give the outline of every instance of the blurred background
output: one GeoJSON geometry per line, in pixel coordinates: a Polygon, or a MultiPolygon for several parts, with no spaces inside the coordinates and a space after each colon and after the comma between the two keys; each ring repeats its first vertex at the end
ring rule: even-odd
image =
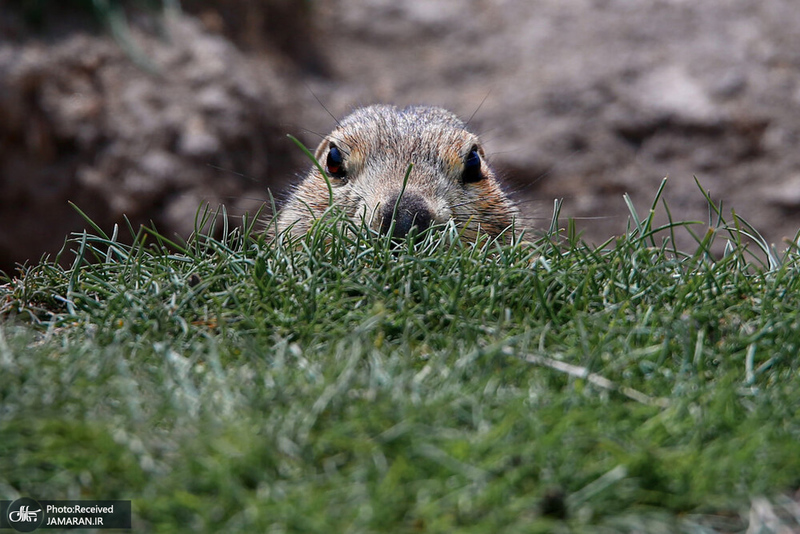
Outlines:
{"type": "Polygon", "coordinates": [[[794,0],[649,0],[245,0],[0,0],[0,269],[12,275],[16,264],[58,252],[67,234],[88,226],[67,203],[73,201],[107,232],[126,215],[135,226],[152,221],[163,234],[189,235],[199,206],[224,204],[232,216],[255,212],[263,202],[301,176],[310,164],[285,136],[290,132],[312,147],[351,109],[374,102],[441,105],[457,113],[483,136],[492,160],[529,217],[547,226],[554,198],[564,198],[563,216],[576,217],[586,240],[597,244],[625,231],[628,212],[621,195],[629,192],[641,214],[647,210],[663,177],[670,176],[665,196],[675,219],[707,220],[707,207],[693,177],[777,245],[800,229],[800,13],[794,0]]]}

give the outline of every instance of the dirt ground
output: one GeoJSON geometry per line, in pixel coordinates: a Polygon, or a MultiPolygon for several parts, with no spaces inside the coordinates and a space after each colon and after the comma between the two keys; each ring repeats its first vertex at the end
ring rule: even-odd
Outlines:
{"type": "Polygon", "coordinates": [[[646,211],[663,177],[670,176],[665,197],[675,219],[707,220],[707,208],[694,179],[777,244],[800,228],[800,13],[792,0],[730,0],[629,2],[625,0],[424,0],[206,1],[184,2],[182,14],[128,13],[128,32],[99,24],[91,15],[66,8],[31,15],[14,2],[0,0],[0,269],[11,272],[15,264],[58,251],[66,234],[86,226],[67,202],[73,201],[106,229],[128,217],[135,225],[153,220],[162,232],[185,235],[192,230],[197,207],[204,201],[215,207],[222,203],[233,216],[255,211],[271,190],[278,195],[308,164],[284,135],[291,132],[313,147],[339,116],[360,105],[377,102],[443,105],[465,118],[484,137],[492,161],[515,191],[527,215],[546,224],[555,198],[564,198],[563,216],[575,216],[588,241],[598,243],[625,230],[628,214],[622,195],[629,192],[640,212],[646,211]]]}

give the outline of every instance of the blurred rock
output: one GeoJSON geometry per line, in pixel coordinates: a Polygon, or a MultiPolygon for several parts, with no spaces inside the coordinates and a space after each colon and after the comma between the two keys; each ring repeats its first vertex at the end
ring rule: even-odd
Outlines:
{"type": "Polygon", "coordinates": [[[0,262],[0,269],[11,273],[15,262],[38,259],[42,253],[58,251],[69,231],[79,231],[86,225],[66,201],[77,203],[100,227],[109,228],[127,216],[135,225],[153,222],[165,233],[187,235],[193,228],[194,214],[202,201],[214,208],[224,202],[235,216],[242,205],[252,209],[253,203],[242,198],[267,198],[267,175],[288,177],[302,158],[288,151],[282,121],[293,108],[285,77],[267,64],[252,62],[223,37],[207,33],[191,16],[171,15],[162,20],[163,34],[145,32],[132,23],[133,35],[155,73],[136,66],[120,45],[109,37],[85,29],[68,33],[51,41],[34,37],[0,44],[0,262]],[[187,210],[187,198],[194,206],[187,210]]]}

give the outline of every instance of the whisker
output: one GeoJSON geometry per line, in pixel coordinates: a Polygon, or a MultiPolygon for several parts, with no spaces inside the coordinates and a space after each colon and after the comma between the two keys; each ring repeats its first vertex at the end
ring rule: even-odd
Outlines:
{"type": "Polygon", "coordinates": [[[259,180],[252,176],[229,169],[215,165],[210,163],[206,163],[207,166],[215,170],[237,176],[253,182],[259,182],[259,180]]]}
{"type": "Polygon", "coordinates": [[[311,129],[305,128],[301,128],[298,130],[304,133],[307,133],[319,138],[320,140],[325,139],[326,135],[311,129]]]}
{"type": "Polygon", "coordinates": [[[475,110],[469,118],[465,123],[465,126],[469,126],[469,125],[473,118],[474,118],[481,108],[490,95],[492,90],[491,88],[490,88],[475,110]]]}
{"type": "Polygon", "coordinates": [[[307,83],[304,83],[305,86],[315,99],[320,105],[336,123],[338,127],[342,125],[339,120],[328,108],[314,92],[307,83]]]}

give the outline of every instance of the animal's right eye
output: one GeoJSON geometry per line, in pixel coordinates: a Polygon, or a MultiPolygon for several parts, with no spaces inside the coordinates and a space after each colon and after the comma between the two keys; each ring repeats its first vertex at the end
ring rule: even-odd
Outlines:
{"type": "Polygon", "coordinates": [[[463,183],[476,183],[484,178],[479,150],[477,146],[473,146],[465,159],[463,164],[462,179],[463,183]]]}
{"type": "Polygon", "coordinates": [[[329,175],[338,178],[345,178],[347,173],[346,172],[344,164],[344,157],[340,149],[335,145],[331,144],[328,153],[326,161],[326,170],[329,175]]]}

